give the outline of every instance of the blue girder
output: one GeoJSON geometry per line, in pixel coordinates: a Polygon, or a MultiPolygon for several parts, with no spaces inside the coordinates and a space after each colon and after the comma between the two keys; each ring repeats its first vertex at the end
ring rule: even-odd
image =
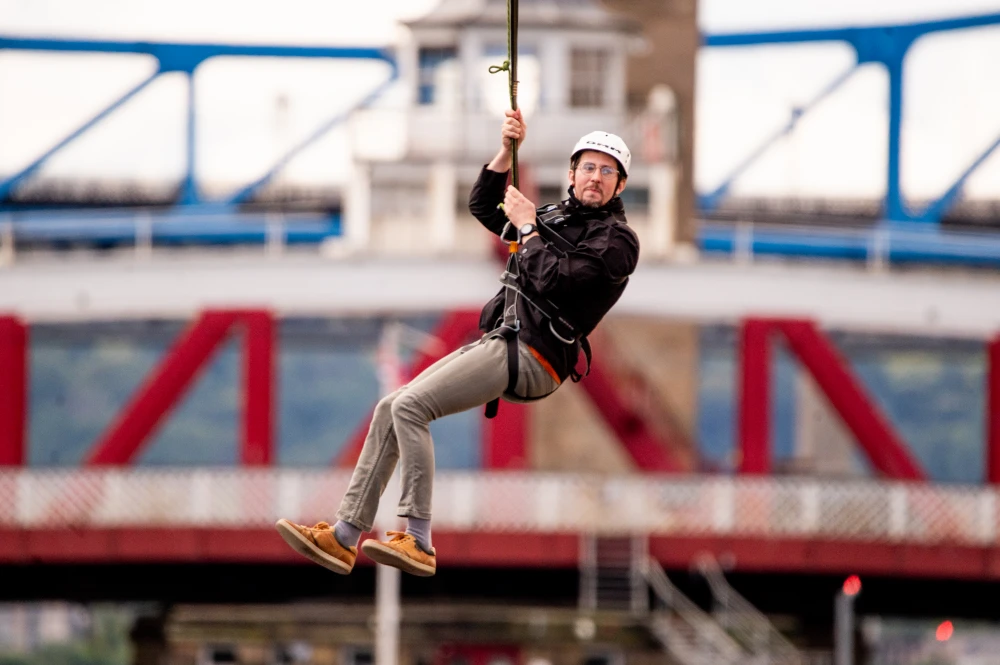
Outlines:
{"type": "MultiPolygon", "coordinates": [[[[765,45],[846,42],[856,51],[857,64],[880,63],[887,69],[889,80],[889,129],[886,197],[884,201],[884,216],[890,222],[928,222],[936,224],[957,200],[967,179],[1000,145],[1000,137],[966,170],[943,195],[920,212],[912,212],[905,202],[900,186],[901,127],[903,114],[904,62],[909,49],[921,37],[935,33],[996,25],[1000,25],[1000,13],[904,24],[825,29],[794,30],[703,35],[703,44],[707,47],[740,47],[765,45]]],[[[709,212],[717,207],[734,182],[767,147],[793,129],[800,113],[786,130],[772,137],[746,160],[712,193],[698,198],[703,208],[709,212]]],[[[817,99],[802,111],[805,112],[816,103],[817,99]]]]}
{"type": "MultiPolygon", "coordinates": [[[[193,205],[206,203],[200,197],[195,168],[195,107],[193,75],[197,67],[208,59],[223,56],[362,59],[383,61],[390,66],[389,78],[355,108],[371,104],[399,74],[392,55],[383,49],[360,47],[328,47],[114,41],[0,37],[0,50],[109,53],[150,55],[157,61],[157,71],[57,142],[20,171],[0,181],[0,200],[4,199],[17,185],[32,175],[50,158],[103,120],[141,91],[160,75],[169,72],[180,72],[187,75],[189,88],[188,105],[186,168],[181,187],[180,204],[193,205]]],[[[218,204],[225,206],[234,205],[248,200],[297,154],[348,117],[350,110],[325,122],[304,141],[294,147],[260,178],[218,204]]]]}

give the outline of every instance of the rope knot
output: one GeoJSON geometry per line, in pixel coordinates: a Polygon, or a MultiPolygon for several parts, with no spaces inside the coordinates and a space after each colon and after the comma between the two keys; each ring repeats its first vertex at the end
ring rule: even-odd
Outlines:
{"type": "Polygon", "coordinates": [[[489,67],[489,73],[494,74],[505,71],[509,71],[510,67],[510,60],[505,60],[501,66],[494,65],[489,67]]]}

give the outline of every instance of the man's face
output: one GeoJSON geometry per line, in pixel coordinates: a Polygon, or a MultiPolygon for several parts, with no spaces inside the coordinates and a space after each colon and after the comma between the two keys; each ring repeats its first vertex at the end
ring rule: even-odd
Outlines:
{"type": "Polygon", "coordinates": [[[619,184],[617,163],[614,158],[602,152],[594,151],[584,151],[580,156],[577,168],[569,170],[569,182],[573,186],[577,199],[586,206],[596,208],[602,206],[624,190],[626,182],[624,177],[619,184]],[[602,169],[607,171],[610,167],[610,175],[602,175],[602,169]]]}

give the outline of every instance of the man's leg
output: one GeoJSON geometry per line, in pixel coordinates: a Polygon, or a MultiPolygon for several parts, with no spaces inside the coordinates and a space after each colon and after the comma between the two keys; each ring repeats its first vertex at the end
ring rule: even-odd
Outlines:
{"type": "Polygon", "coordinates": [[[366,541],[362,548],[369,557],[379,563],[396,567],[415,575],[428,576],[436,573],[436,556],[430,542],[430,516],[434,469],[434,451],[429,429],[430,422],[438,418],[480,406],[501,395],[507,386],[506,340],[492,339],[464,349],[433,372],[423,375],[408,385],[391,404],[392,418],[400,453],[402,493],[397,515],[409,518],[406,532],[388,532],[391,538],[388,542],[366,541]]]}
{"type": "MultiPolygon", "coordinates": [[[[317,563],[340,574],[350,574],[356,559],[358,539],[363,531],[371,530],[380,497],[385,488],[399,458],[399,453],[391,415],[391,403],[405,387],[379,401],[348,490],[340,506],[337,523],[332,527],[327,522],[321,522],[312,527],[297,524],[285,519],[278,520],[276,527],[283,539],[296,551],[317,563]]],[[[410,383],[417,381],[431,374],[461,353],[459,349],[429,367],[410,383]]]]}
{"type": "Polygon", "coordinates": [[[394,399],[400,394],[401,390],[397,390],[379,401],[376,406],[370,427],[348,488],[336,514],[337,519],[348,523],[358,529],[358,533],[371,530],[377,510],[379,500],[386,487],[398,460],[399,453],[391,415],[391,406],[394,399]]]}
{"type": "Polygon", "coordinates": [[[285,541],[299,553],[333,571],[342,574],[351,572],[356,557],[358,541],[362,532],[371,529],[379,499],[392,473],[399,456],[391,416],[391,402],[400,391],[396,391],[378,402],[358,463],[355,468],[349,488],[337,514],[338,520],[334,527],[323,521],[310,528],[287,520],[279,520],[276,527],[285,541]]]}
{"type": "MultiPolygon", "coordinates": [[[[400,456],[391,410],[393,402],[412,386],[420,382],[462,354],[463,349],[457,349],[427,368],[403,387],[379,401],[349,486],[337,513],[338,520],[348,523],[360,532],[371,531],[377,510],[379,500],[391,477],[400,456]]],[[[357,542],[356,536],[352,544],[357,542]]]]}
{"type": "Polygon", "coordinates": [[[439,418],[480,406],[501,395],[507,386],[506,340],[490,339],[457,356],[433,373],[410,385],[392,404],[391,411],[400,451],[402,491],[398,514],[402,516],[430,519],[434,465],[434,451],[429,428],[430,422],[439,418]]]}

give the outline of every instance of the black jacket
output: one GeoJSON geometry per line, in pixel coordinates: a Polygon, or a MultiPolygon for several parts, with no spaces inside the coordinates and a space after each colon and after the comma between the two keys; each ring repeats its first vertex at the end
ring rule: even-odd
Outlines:
{"type": "MultiPolygon", "coordinates": [[[[571,323],[578,337],[588,335],[621,296],[638,259],[639,245],[636,235],[627,225],[622,202],[617,196],[600,208],[586,208],[575,198],[571,187],[568,200],[538,208],[538,218],[551,220],[547,226],[568,241],[570,246],[564,252],[562,243],[548,241],[539,236],[531,239],[519,247],[519,286],[526,297],[542,306],[555,305],[559,315],[571,323]]],[[[519,297],[517,313],[522,325],[520,338],[547,359],[562,380],[568,377],[576,364],[579,345],[562,343],[550,329],[550,320],[523,299],[519,297]]],[[[490,231],[499,236],[507,221],[503,211],[496,207],[503,200],[508,174],[492,172],[484,167],[470,194],[470,212],[490,231]]],[[[484,333],[495,329],[502,323],[505,287],[483,308],[478,324],[484,333]]],[[[570,337],[565,329],[556,324],[555,329],[563,337],[570,337]]]]}

